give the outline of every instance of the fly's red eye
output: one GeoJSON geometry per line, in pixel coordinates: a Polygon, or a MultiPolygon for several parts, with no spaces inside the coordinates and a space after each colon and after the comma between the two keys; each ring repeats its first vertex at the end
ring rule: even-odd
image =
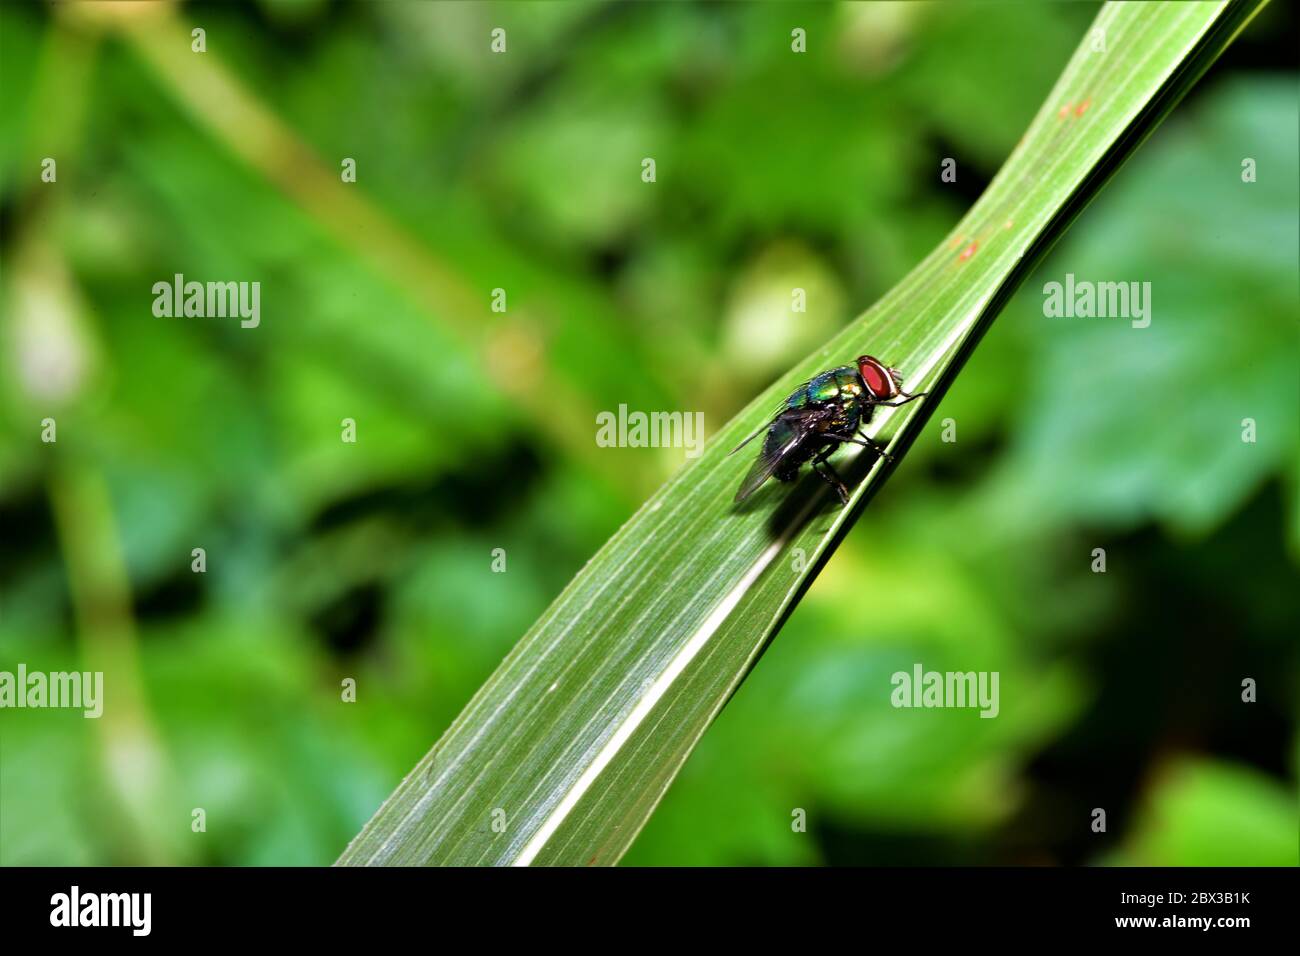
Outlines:
{"type": "Polygon", "coordinates": [[[888,371],[882,363],[870,356],[864,356],[858,359],[859,370],[864,382],[875,399],[887,399],[893,396],[896,386],[888,371]]]}

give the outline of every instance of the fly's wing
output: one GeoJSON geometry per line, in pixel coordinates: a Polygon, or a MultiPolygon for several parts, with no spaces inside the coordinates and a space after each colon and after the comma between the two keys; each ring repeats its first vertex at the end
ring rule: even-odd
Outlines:
{"type": "MultiPolygon", "coordinates": [[[[783,415],[792,414],[789,410],[788,399],[776,411],[771,418],[758,429],[746,438],[728,453],[729,456],[740,450],[761,434],[767,432],[783,415]]],[[[792,393],[792,397],[797,394],[810,383],[806,381],[796,386],[792,393]]]]}
{"type": "Polygon", "coordinates": [[[728,453],[728,457],[747,445],[755,438],[769,430],[777,419],[773,419],[760,426],[760,428],[751,434],[728,453]]]}
{"type": "Polygon", "coordinates": [[[761,451],[742,483],[734,499],[737,504],[750,495],[771,476],[785,457],[795,450],[812,429],[814,419],[799,411],[782,412],[767,426],[768,434],[761,451]]]}

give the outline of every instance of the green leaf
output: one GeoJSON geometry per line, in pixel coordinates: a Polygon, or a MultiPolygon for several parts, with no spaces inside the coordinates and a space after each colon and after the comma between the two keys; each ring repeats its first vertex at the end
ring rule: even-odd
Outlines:
{"type": "MultiPolygon", "coordinates": [[[[1218,88],[1200,100],[1194,124],[1184,112],[1099,201],[1089,228],[1071,235],[1053,256],[1079,278],[1128,275],[1147,249],[1164,249],[1140,275],[1155,293],[1150,327],[1133,331],[1127,322],[1038,321],[1021,323],[1036,338],[1041,359],[1028,371],[1020,430],[1002,463],[1003,495],[1041,524],[1064,519],[1090,528],[1127,527],[1157,520],[1177,537],[1204,536],[1226,520],[1276,474],[1300,479],[1300,409],[1294,397],[1300,350],[1295,334],[1294,266],[1300,256],[1296,232],[1300,179],[1292,136],[1275,146],[1255,130],[1295,128],[1295,85],[1280,78],[1256,77],[1218,88]],[[1251,144],[1249,155],[1273,174],[1244,186],[1238,171],[1244,142],[1251,144]],[[1239,439],[1244,419],[1258,423],[1258,440],[1248,445],[1239,439]],[[1151,396],[1177,396],[1179,414],[1151,396]],[[1250,229],[1223,229],[1228,222],[1250,221],[1250,229]],[[1225,315],[1249,321],[1249,335],[1225,315]],[[1189,182],[1201,184],[1195,191],[1174,185],[1189,182]],[[1077,400],[1089,388],[1088,402],[1077,400]]],[[[1026,304],[1041,309],[1041,297],[1033,293],[1026,304]]]]}
{"type": "Polygon", "coordinates": [[[725,426],[701,455],[661,488],[597,554],[511,652],[440,740],[405,779],[341,856],[340,864],[611,864],[627,849],[697,742],[916,435],[990,322],[1051,244],[1261,6],[1260,2],[1106,5],[1022,140],[989,188],[943,243],[869,311],[782,377],[725,426]],[[930,391],[929,399],[877,414],[868,432],[886,436],[896,463],[875,463],[841,450],[838,468],[854,488],[851,503],[842,509],[827,485],[811,475],[792,488],[771,482],[740,508],[731,502],[751,455],[728,456],[728,450],[760,426],[796,383],[867,351],[903,369],[906,389],[930,391]]]}
{"type": "Polygon", "coordinates": [[[1111,854],[1106,863],[1127,866],[1296,866],[1295,827],[1297,808],[1296,796],[1280,783],[1250,767],[1186,755],[1175,759],[1160,769],[1122,847],[1111,854]]]}

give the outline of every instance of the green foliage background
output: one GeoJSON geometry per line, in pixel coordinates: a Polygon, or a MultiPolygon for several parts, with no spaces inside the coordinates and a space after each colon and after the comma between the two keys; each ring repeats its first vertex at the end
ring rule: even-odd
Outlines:
{"type": "MultiPolygon", "coordinates": [[[[1095,14],[1092,5],[462,4],[184,4],[167,13],[9,4],[0,7],[0,303],[0,669],[104,668],[111,712],[98,723],[61,710],[0,713],[0,863],[326,864],[332,860],[573,573],[681,460],[681,449],[597,449],[593,412],[618,408],[702,410],[715,429],[775,375],[880,295],[945,234],[1011,149],[1095,14]],[[173,275],[262,281],[263,324],[153,317],[151,285],[173,275]],[[808,289],[809,312],[790,316],[792,286],[808,289]],[[58,184],[39,183],[43,156],[58,157],[58,184]],[[337,183],[343,156],[357,159],[357,185],[337,183]],[[491,27],[507,28],[508,54],[489,53],[491,27]],[[43,417],[57,417],[58,445],[38,441],[43,417]],[[939,182],[939,159],[957,158],[958,183],[939,182]],[[807,29],[809,53],[790,53],[791,27],[807,29]],[[509,290],[506,317],[488,309],[494,287],[509,290]],[[208,53],[189,53],[191,27],[206,29],[208,53]],[[339,442],[342,418],[357,419],[358,444],[339,442]],[[191,548],[207,549],[207,574],[190,573],[191,548]],[[641,157],[656,157],[657,183],[640,182],[641,157]],[[493,548],[506,549],[508,573],[490,573],[493,548]],[[339,701],[344,677],[357,679],[357,703],[339,701]],[[206,810],[207,833],[191,833],[192,808],[206,810]]],[[[1082,218],[997,322],[905,461],[699,747],[625,861],[643,864],[988,863],[1296,864],[1298,464],[1298,165],[1294,11],[1272,4],[1082,218]],[[1000,671],[1002,715],[892,709],[889,676],[920,661],[927,669],[1000,671]],[[1153,323],[1043,317],[1041,286],[1065,276],[1152,283],[1153,323]],[[1239,702],[1243,677],[1259,681],[1259,703],[1239,702]],[[1107,808],[1108,833],[1090,832],[1092,808],[1107,808]],[[793,809],[807,810],[809,833],[791,831],[793,809]],[[1240,181],[1245,156],[1257,161],[1258,182],[1240,181]],[[1107,573],[1089,571],[1096,547],[1106,548],[1107,573]]]]}

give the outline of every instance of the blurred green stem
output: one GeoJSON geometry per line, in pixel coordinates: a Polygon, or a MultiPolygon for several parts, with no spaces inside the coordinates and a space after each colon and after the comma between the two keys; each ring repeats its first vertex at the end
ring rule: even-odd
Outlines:
{"type": "MultiPolygon", "coordinates": [[[[176,863],[182,858],[179,835],[187,820],[180,818],[168,828],[167,763],[144,693],[130,602],[130,588],[108,491],[100,471],[63,450],[83,444],[69,430],[78,416],[60,413],[64,443],[52,445],[47,490],[64,561],[84,670],[103,673],[103,713],[95,720],[104,774],[117,801],[120,829],[116,844],[125,861],[146,864],[176,863]]],[[[46,344],[60,339],[61,358],[58,369],[24,367],[18,378],[26,399],[44,415],[72,408],[89,375],[85,353],[90,347],[83,299],[53,237],[69,191],[42,184],[37,174],[44,156],[58,161],[61,185],[79,176],[73,157],[84,127],[88,94],[98,59],[98,36],[64,20],[56,20],[40,58],[22,155],[31,186],[25,193],[12,250],[13,288],[33,290],[38,294],[16,296],[16,308],[7,317],[12,337],[42,336],[46,344]]]]}
{"type": "Polygon", "coordinates": [[[595,442],[595,407],[544,359],[545,324],[525,314],[496,317],[489,312],[487,292],[474,290],[449,266],[363,197],[364,193],[343,184],[337,172],[326,168],[296,134],[260,103],[211,53],[197,58],[190,51],[190,38],[169,13],[152,16],[124,17],[115,21],[134,48],[198,121],[229,150],[298,203],[340,243],[405,292],[430,316],[435,316],[488,368],[498,369],[491,379],[508,392],[513,404],[539,433],[596,473],[605,475],[615,489],[630,489],[637,500],[657,483],[654,477],[627,468],[618,457],[602,454],[595,442]],[[526,368],[514,369],[509,364],[521,356],[534,356],[526,368]]]}
{"type": "Polygon", "coordinates": [[[137,856],[130,862],[154,865],[176,863],[180,842],[166,835],[183,833],[188,818],[177,818],[169,828],[167,818],[173,812],[166,797],[168,772],[163,748],[151,719],[140,674],[140,661],[130,602],[130,589],[108,490],[100,472],[60,456],[49,477],[49,495],[66,568],[85,668],[103,674],[104,710],[95,723],[101,740],[104,772],[121,805],[128,831],[120,842],[124,852],[137,856]]]}

